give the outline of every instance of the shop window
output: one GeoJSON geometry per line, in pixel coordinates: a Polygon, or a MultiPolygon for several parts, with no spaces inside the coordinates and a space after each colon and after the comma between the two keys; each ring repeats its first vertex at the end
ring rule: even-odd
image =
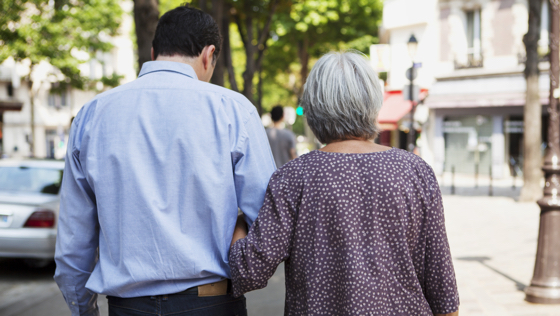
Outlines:
{"type": "Polygon", "coordinates": [[[476,115],[447,117],[443,124],[443,128],[445,143],[445,171],[451,171],[453,168],[457,173],[472,174],[489,174],[490,167],[492,162],[492,136],[493,130],[492,119],[490,116],[476,115]]]}

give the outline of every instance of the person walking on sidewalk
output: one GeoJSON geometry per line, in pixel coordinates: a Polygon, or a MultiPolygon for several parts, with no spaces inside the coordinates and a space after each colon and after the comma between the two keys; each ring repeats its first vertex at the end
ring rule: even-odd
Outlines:
{"type": "MultiPolygon", "coordinates": [[[[328,145],[289,162],[271,176],[263,206],[247,237],[237,240],[233,245],[229,254],[234,296],[265,287],[279,264],[285,260],[286,292],[285,315],[363,315],[408,316],[458,315],[459,300],[454,270],[446,234],[441,194],[433,170],[420,157],[402,150],[378,145],[373,142],[378,133],[377,118],[383,100],[378,78],[366,59],[355,53],[329,53],[318,60],[311,71],[304,88],[302,102],[309,125],[318,140],[328,145]]],[[[236,240],[243,228],[241,223],[236,230],[236,240]]]]}
{"type": "Polygon", "coordinates": [[[297,157],[296,152],[296,141],[294,133],[284,128],[284,111],[282,106],[277,105],[270,112],[273,123],[273,126],[267,129],[266,130],[268,138],[277,168],[281,168],[284,164],[297,157]]]}
{"type": "Polygon", "coordinates": [[[228,253],[239,209],[243,211],[247,224],[254,222],[264,198],[267,182],[276,168],[261,121],[254,106],[242,95],[209,83],[222,44],[217,24],[208,14],[187,6],[181,6],[164,14],[159,21],[153,42],[152,61],[144,64],[136,80],[99,95],[82,108],[72,125],[61,192],[61,202],[55,258],[57,264],[55,279],[73,315],[98,315],[97,293],[108,295],[109,315],[246,315],[245,298],[231,296],[229,278],[228,253]]]}

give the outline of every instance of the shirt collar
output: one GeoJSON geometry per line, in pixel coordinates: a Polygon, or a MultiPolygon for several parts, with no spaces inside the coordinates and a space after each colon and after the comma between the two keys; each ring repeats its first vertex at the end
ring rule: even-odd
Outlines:
{"type": "Polygon", "coordinates": [[[198,79],[196,74],[193,68],[189,65],[184,63],[167,61],[150,61],[144,63],[138,77],[140,77],[149,73],[161,71],[175,72],[181,74],[185,75],[194,79],[198,79]]]}

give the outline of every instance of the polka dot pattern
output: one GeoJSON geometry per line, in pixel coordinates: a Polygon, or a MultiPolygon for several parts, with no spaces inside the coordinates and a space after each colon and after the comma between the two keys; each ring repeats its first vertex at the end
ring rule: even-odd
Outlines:
{"type": "Polygon", "coordinates": [[[427,315],[451,313],[458,309],[459,301],[455,277],[445,228],[441,194],[433,171],[420,157],[395,148],[383,152],[360,154],[349,154],[314,151],[290,162],[274,173],[270,180],[263,206],[247,237],[236,242],[229,252],[234,296],[265,287],[281,261],[285,261],[286,291],[285,315],[427,315]]]}

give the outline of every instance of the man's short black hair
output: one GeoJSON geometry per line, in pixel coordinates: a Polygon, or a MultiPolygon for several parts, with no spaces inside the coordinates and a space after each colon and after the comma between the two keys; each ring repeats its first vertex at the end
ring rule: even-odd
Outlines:
{"type": "Polygon", "coordinates": [[[277,105],[271,110],[270,115],[271,113],[271,118],[273,122],[277,122],[281,120],[283,118],[284,114],[283,108],[281,105],[277,105]]]}
{"type": "Polygon", "coordinates": [[[215,46],[213,62],[217,61],[221,47],[222,38],[217,24],[210,15],[198,9],[189,7],[187,3],[165,13],[159,20],[152,44],[155,59],[159,56],[168,56],[179,55],[189,57],[196,57],[200,55],[204,47],[211,45],[215,46]]]}

